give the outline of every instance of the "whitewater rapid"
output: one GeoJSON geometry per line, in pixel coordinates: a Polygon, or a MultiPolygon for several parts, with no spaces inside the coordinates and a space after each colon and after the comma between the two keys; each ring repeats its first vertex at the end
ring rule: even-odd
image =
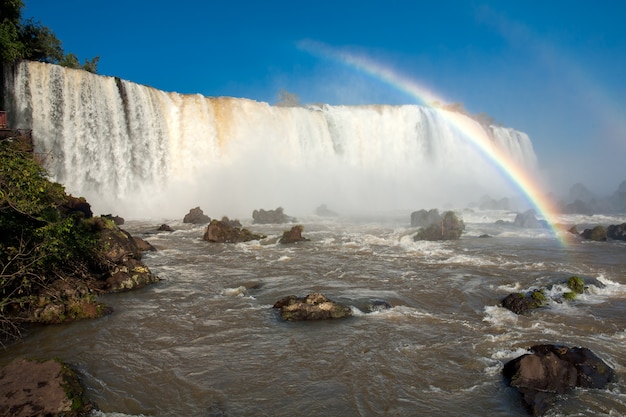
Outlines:
{"type": "MultiPolygon", "coordinates": [[[[132,218],[162,218],[183,216],[191,207],[200,206],[212,216],[249,216],[253,209],[283,207],[291,214],[312,213],[321,203],[341,212],[404,210],[468,203],[486,194],[511,197],[516,191],[474,145],[449,123],[443,110],[414,105],[329,106],[280,107],[247,99],[170,93],[116,78],[35,62],[20,62],[5,77],[8,110],[15,126],[32,130],[37,152],[42,156],[53,179],[65,185],[69,193],[87,197],[97,214],[112,213],[132,218]]],[[[537,160],[529,136],[516,130],[497,126],[484,127],[468,117],[467,122],[488,136],[493,146],[530,171],[536,170],[537,160]]]]}

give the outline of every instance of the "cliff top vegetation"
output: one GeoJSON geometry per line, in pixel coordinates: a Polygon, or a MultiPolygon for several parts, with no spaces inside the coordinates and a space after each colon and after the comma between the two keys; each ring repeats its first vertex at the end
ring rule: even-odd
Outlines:
{"type": "Polygon", "coordinates": [[[65,53],[62,47],[62,43],[48,27],[44,26],[40,22],[33,19],[24,20],[21,15],[24,4],[22,0],[1,0],[0,5],[0,60],[4,63],[11,63],[21,59],[57,64],[71,68],[82,69],[96,74],[99,57],[88,59],[81,65],[76,55],[72,53],[65,53]]]}

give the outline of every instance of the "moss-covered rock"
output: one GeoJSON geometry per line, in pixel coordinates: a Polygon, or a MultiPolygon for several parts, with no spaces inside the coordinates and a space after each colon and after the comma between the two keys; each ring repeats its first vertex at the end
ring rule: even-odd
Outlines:
{"type": "Polygon", "coordinates": [[[583,279],[577,276],[572,276],[568,278],[567,285],[569,289],[578,294],[583,294],[585,289],[585,283],[583,279]]]}

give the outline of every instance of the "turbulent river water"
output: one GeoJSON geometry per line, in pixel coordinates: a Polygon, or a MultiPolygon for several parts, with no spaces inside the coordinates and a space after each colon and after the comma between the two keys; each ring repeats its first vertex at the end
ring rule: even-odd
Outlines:
{"type": "MultiPolygon", "coordinates": [[[[462,416],[526,416],[516,392],[504,384],[501,374],[503,364],[538,342],[588,347],[616,370],[619,379],[602,390],[577,389],[564,396],[548,414],[555,416],[626,416],[626,245],[622,242],[603,243],[571,241],[563,245],[547,231],[494,225],[494,219],[511,219],[508,212],[463,212],[467,230],[458,242],[414,242],[408,215],[353,219],[299,219],[310,242],[283,246],[275,241],[289,225],[243,225],[268,236],[267,240],[236,244],[212,244],[202,240],[203,228],[171,220],[174,233],[156,232],[157,222],[131,221],[122,227],[152,243],[159,251],[145,254],[144,261],[163,281],[138,291],[102,297],[115,311],[102,319],[31,329],[24,339],[7,347],[0,358],[1,366],[18,357],[58,357],[74,366],[99,410],[95,416],[462,416]],[[547,307],[519,317],[498,305],[508,293],[561,282],[576,274],[593,283],[586,293],[570,304],[553,302],[547,307]],[[272,304],[287,294],[304,295],[320,291],[330,298],[353,306],[354,318],[319,322],[282,322],[272,304]],[[379,298],[394,306],[388,310],[368,312],[368,303],[379,298]]],[[[575,223],[622,223],[626,216],[569,220],[575,223]]]]}

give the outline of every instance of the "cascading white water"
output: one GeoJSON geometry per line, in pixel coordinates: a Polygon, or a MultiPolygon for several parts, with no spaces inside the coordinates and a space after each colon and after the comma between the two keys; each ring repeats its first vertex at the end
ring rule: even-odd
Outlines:
{"type": "MultiPolygon", "coordinates": [[[[447,122],[441,111],[415,105],[401,105],[279,107],[246,99],[206,97],[165,92],[123,80],[42,63],[21,62],[6,83],[16,127],[32,129],[37,152],[44,154],[51,177],[63,184],[70,193],[87,197],[96,213],[111,213],[133,218],[180,218],[192,207],[199,206],[210,216],[249,217],[253,209],[284,207],[288,214],[309,214],[322,203],[339,212],[408,210],[477,201],[483,194],[509,196],[514,190],[475,147],[447,122]]],[[[529,137],[520,131],[492,126],[486,134],[513,159],[530,169],[536,168],[536,159],[529,137]]]]}

